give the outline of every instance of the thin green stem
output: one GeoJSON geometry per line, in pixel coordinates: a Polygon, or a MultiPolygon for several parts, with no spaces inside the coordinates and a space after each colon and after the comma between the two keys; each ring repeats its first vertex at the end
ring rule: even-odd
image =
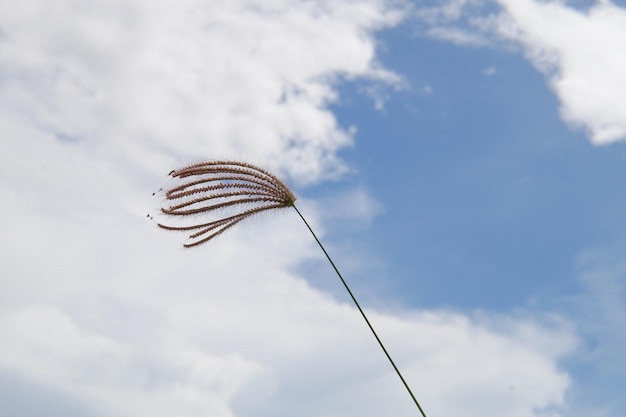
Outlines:
{"type": "Polygon", "coordinates": [[[375,338],[381,348],[397,374],[423,417],[426,417],[426,415],[410,388],[379,337],[370,322],[363,310],[336,266],[331,258],[307,221],[295,205],[292,205],[309,230],[327,258],[333,268],[362,316],[375,338]]]}

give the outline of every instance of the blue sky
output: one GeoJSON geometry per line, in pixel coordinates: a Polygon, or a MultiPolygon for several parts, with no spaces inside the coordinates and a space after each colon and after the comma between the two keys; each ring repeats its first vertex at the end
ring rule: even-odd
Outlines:
{"type": "Polygon", "coordinates": [[[415,89],[392,93],[383,111],[375,110],[367,100],[348,86],[345,101],[337,105],[336,113],[341,122],[358,127],[357,144],[344,155],[358,171],[353,180],[365,183],[386,209],[368,229],[367,234],[386,259],[403,269],[389,275],[403,282],[399,287],[416,284],[416,292],[429,295],[406,300],[434,306],[448,303],[459,308],[507,309],[525,305],[535,297],[544,295],[550,298],[573,290],[574,258],[589,246],[621,239],[624,233],[624,198],[621,179],[625,173],[623,145],[592,146],[581,131],[569,129],[559,117],[557,100],[547,87],[545,78],[520,56],[507,50],[466,48],[416,36],[409,24],[380,37],[386,47],[381,60],[406,78],[415,89]],[[425,95],[419,88],[433,90],[425,95]]]}
{"type": "MultiPolygon", "coordinates": [[[[559,114],[559,104],[546,79],[520,52],[505,46],[469,47],[418,35],[412,21],[382,34],[381,62],[405,77],[412,88],[392,93],[381,112],[359,97],[358,89],[348,87],[343,101],[335,109],[341,122],[359,127],[356,146],[345,155],[359,171],[354,181],[366,183],[372,194],[387,207],[362,234],[385,261],[386,289],[407,305],[437,308],[443,306],[463,310],[482,309],[505,312],[517,310],[555,312],[573,321],[579,327],[582,349],[567,362],[576,378],[575,396],[582,401],[593,401],[623,409],[619,386],[623,386],[625,362],[619,359],[611,372],[593,361],[603,362],[601,353],[622,347],[624,328],[615,327],[616,339],[589,329],[586,320],[613,320],[590,316],[591,312],[579,304],[590,292],[590,283],[580,279],[589,266],[581,267],[579,260],[588,250],[613,253],[602,261],[621,263],[626,223],[624,186],[626,149],[619,143],[603,146],[591,145],[584,131],[565,124],[559,114]]],[[[615,300],[624,304],[623,276],[616,277],[615,300]]]]}
{"type": "Polygon", "coordinates": [[[26,4],[0,6],[0,195],[4,196],[0,228],[0,415],[151,417],[344,416],[417,416],[415,408],[303,224],[289,209],[255,218],[199,248],[183,251],[184,236],[159,230],[146,214],[157,217],[161,201],[151,193],[168,184],[167,173],[177,167],[211,158],[237,158],[261,165],[283,177],[298,195],[297,204],[315,228],[365,308],[429,417],[477,416],[538,417],[619,417],[624,407],[626,324],[626,196],[626,151],[625,74],[626,10],[618,1],[455,0],[431,2],[384,1],[270,1],[136,0],[109,3],[35,0],[26,4]]]}
{"type": "MultiPolygon", "coordinates": [[[[590,143],[583,130],[567,126],[559,116],[559,104],[545,78],[524,56],[506,47],[468,47],[418,35],[411,22],[384,33],[380,38],[384,46],[380,61],[404,76],[413,88],[391,93],[382,111],[375,109],[353,84],[347,87],[335,111],[342,123],[358,126],[357,145],[344,155],[358,171],[352,180],[365,183],[374,197],[385,204],[385,211],[360,235],[385,262],[384,271],[385,289],[408,306],[448,307],[463,310],[482,309],[505,312],[517,310],[555,312],[580,325],[582,344],[580,355],[573,355],[567,363],[576,378],[577,399],[623,408],[619,386],[623,386],[625,363],[619,359],[612,372],[594,363],[601,360],[603,350],[619,349],[624,329],[614,328],[619,337],[617,341],[590,331],[584,321],[593,320],[579,301],[589,293],[589,283],[581,282],[583,271],[578,260],[588,250],[618,252],[623,251],[626,221],[624,187],[626,150],[622,144],[596,146],[590,143]]],[[[618,278],[616,299],[624,303],[623,277],[618,278]]],[[[620,262],[622,255],[617,255],[607,262],[620,262]]]]}

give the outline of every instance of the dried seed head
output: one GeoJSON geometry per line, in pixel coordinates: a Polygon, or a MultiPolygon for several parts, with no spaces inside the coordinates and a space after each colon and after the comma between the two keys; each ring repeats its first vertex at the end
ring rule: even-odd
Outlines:
{"type": "Polygon", "coordinates": [[[173,226],[158,224],[162,229],[194,232],[189,236],[190,241],[183,246],[188,247],[196,246],[210,240],[241,221],[257,213],[267,210],[294,206],[296,198],[286,185],[275,176],[259,167],[242,162],[221,160],[195,164],[173,171],[169,175],[181,181],[164,190],[167,206],[160,208],[165,215],[181,217],[185,219],[201,214],[208,214],[213,220],[201,223],[195,222],[189,225],[173,226]]]}

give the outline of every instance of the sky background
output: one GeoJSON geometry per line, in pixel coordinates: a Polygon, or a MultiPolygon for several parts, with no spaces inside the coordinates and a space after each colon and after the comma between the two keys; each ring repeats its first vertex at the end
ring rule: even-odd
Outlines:
{"type": "Polygon", "coordinates": [[[197,0],[35,1],[0,4],[0,230],[0,415],[19,417],[113,417],[416,416],[418,412],[295,211],[286,209],[262,215],[195,249],[183,250],[184,235],[159,230],[146,214],[157,218],[161,200],[151,194],[168,183],[168,171],[204,159],[235,158],[261,165],[282,176],[298,196],[297,205],[313,225],[362,304],[429,417],[623,417],[626,376],[626,179],[626,4],[619,1],[457,0],[445,1],[313,1],[197,0]]]}

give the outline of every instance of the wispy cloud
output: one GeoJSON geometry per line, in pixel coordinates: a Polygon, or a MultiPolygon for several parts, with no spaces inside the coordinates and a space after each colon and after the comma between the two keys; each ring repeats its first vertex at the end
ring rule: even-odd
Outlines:
{"type": "Polygon", "coordinates": [[[626,371],[626,361],[621,352],[626,343],[626,285],[624,281],[626,274],[626,262],[621,258],[625,244],[616,244],[611,246],[599,247],[585,251],[579,258],[579,267],[584,293],[574,299],[573,306],[586,334],[589,339],[588,352],[590,360],[603,372],[620,374],[626,371]]]}

